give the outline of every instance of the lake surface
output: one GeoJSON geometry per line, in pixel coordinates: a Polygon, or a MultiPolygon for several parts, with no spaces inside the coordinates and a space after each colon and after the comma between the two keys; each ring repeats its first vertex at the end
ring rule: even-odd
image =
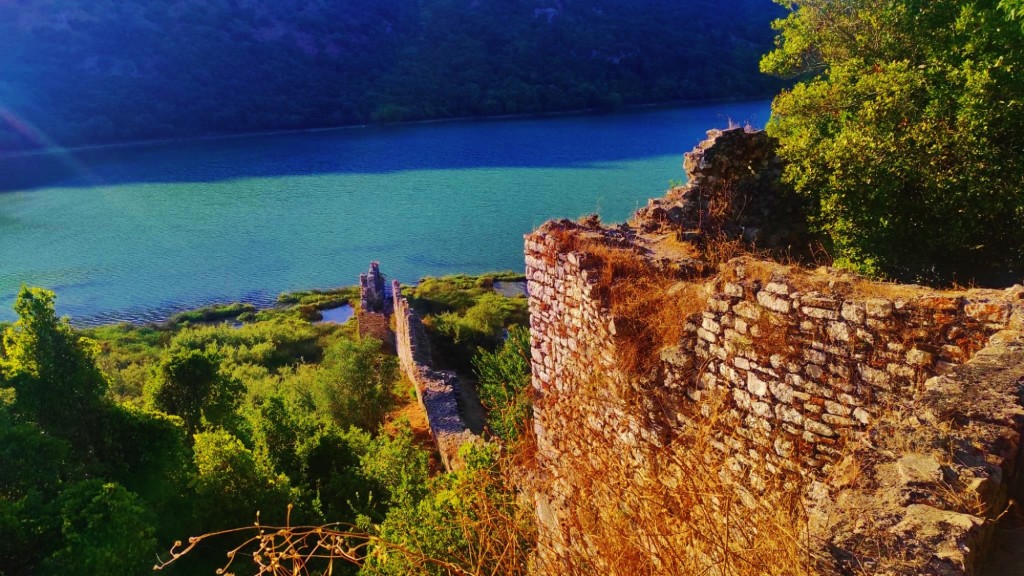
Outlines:
{"type": "Polygon", "coordinates": [[[649,198],[662,195],[671,180],[683,180],[682,155],[704,138],[706,130],[732,121],[762,126],[769,116],[769,102],[717,104],[606,115],[363,128],[162,144],[0,160],[0,321],[15,318],[11,306],[21,283],[56,290],[58,311],[82,325],[104,322],[161,320],[176,311],[216,302],[243,301],[267,305],[282,291],[353,284],[371,260],[380,260],[383,273],[407,282],[428,275],[522,269],[522,236],[549,219],[599,213],[605,221],[623,221],[649,198]]]}

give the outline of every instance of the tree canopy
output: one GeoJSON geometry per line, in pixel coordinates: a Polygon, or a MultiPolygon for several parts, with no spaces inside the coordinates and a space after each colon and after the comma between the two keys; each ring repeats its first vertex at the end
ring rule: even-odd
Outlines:
{"type": "Polygon", "coordinates": [[[803,80],[775,98],[768,131],[781,140],[780,153],[788,163],[784,178],[815,204],[814,224],[830,243],[839,264],[871,274],[905,280],[939,283],[976,281],[997,284],[1019,279],[1024,270],[1024,170],[1024,46],[1021,27],[1012,19],[1021,8],[1017,0],[852,0],[840,2],[809,0],[779,3],[795,7],[785,19],[777,21],[777,47],[762,60],[763,71],[803,80]]]}
{"type": "Polygon", "coordinates": [[[43,289],[23,287],[17,296],[14,308],[20,318],[5,331],[0,359],[0,372],[16,392],[15,408],[46,431],[81,445],[90,437],[88,413],[99,406],[107,387],[106,381],[94,362],[94,349],[91,342],[74,333],[67,320],[57,317],[54,307],[54,293],[43,289]]]}

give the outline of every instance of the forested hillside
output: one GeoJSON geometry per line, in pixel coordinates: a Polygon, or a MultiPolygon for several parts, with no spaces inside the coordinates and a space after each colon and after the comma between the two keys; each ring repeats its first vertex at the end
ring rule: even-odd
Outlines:
{"type": "Polygon", "coordinates": [[[184,0],[0,0],[0,151],[52,145],[77,145],[141,139],[452,117],[532,113],[669,101],[771,95],[780,83],[758,73],[758,58],[773,45],[770,21],[785,12],[769,0],[733,0],[725,11],[716,0],[515,0],[496,2],[473,0],[215,0],[203,3],[184,0]]]}

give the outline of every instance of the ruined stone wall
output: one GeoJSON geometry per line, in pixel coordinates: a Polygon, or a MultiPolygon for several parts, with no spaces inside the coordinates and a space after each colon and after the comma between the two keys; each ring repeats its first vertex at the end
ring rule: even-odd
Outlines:
{"type": "Polygon", "coordinates": [[[477,438],[467,427],[460,414],[458,404],[458,380],[454,372],[433,370],[428,342],[421,320],[402,295],[399,281],[392,281],[392,301],[395,332],[396,349],[402,371],[414,385],[418,399],[426,412],[430,427],[445,468],[450,471],[463,466],[458,452],[461,445],[477,438]]]}
{"type": "Polygon", "coordinates": [[[837,275],[820,277],[772,266],[759,277],[751,269],[766,264],[746,259],[727,263],[720,276],[708,283],[707,310],[688,320],[687,333],[694,335],[666,357],[666,386],[683,391],[688,398],[699,402],[703,389],[724,388],[730,390],[746,440],[731,447],[738,451],[766,451],[762,456],[775,466],[794,465],[794,457],[804,466],[820,469],[840,455],[836,442],[846,431],[862,431],[881,411],[914,394],[927,379],[962,363],[985,345],[989,336],[1007,326],[1014,308],[1006,294],[995,290],[948,294],[860,282],[837,275]]]}
{"type": "Polygon", "coordinates": [[[803,250],[809,243],[803,216],[806,212],[803,200],[781,181],[783,165],[776,153],[778,142],[762,131],[739,128],[708,131],[708,138],[685,156],[684,166],[687,176],[687,184],[670,190],[666,197],[651,199],[635,220],[648,232],[665,227],[686,240],[704,240],[711,237],[741,238],[762,248],[803,250]]]}
{"type": "MultiPolygon", "coordinates": [[[[526,238],[525,251],[530,298],[535,416],[540,484],[537,493],[540,563],[554,573],[570,552],[590,558],[595,567],[615,564],[588,535],[589,502],[582,501],[588,461],[621,468],[628,483],[631,470],[643,481],[674,485],[673,472],[658,463],[659,455],[685,433],[711,397],[724,398],[720,416],[724,432],[707,440],[728,459],[721,473],[731,479],[749,500],[766,484],[765,475],[793,475],[808,492],[808,507],[822,506],[850,487],[834,481],[860,446],[879,444],[872,435],[885,434],[893,414],[936,404],[934,377],[959,378],[965,364],[999,332],[1024,326],[1023,290],[939,292],[919,288],[874,284],[831,270],[799,270],[746,258],[730,261],[713,277],[680,279],[680,284],[703,284],[701,305],[677,320],[685,326],[679,343],[660,349],[656,375],[637,378],[618,369],[622,339],[632,337],[618,326],[598,269],[589,269],[585,243],[566,240],[580,233],[562,224],[549,224],[526,238]]],[[[985,542],[984,529],[1005,501],[1018,443],[981,455],[990,467],[957,474],[987,484],[1002,498],[991,498],[966,521],[972,545],[985,542]]],[[[917,560],[889,573],[970,573],[977,560],[946,554],[946,564],[962,571],[923,570],[939,546],[938,541],[919,547],[917,560]]],[[[883,497],[871,496],[877,518],[896,519],[878,541],[900,541],[896,526],[915,503],[905,498],[882,506],[883,497]]],[[[638,235],[630,242],[637,258],[649,258],[654,268],[665,258],[638,235]]],[[[960,514],[955,505],[934,498],[923,505],[960,514]]],[[[900,431],[926,444],[927,425],[900,431]]],[[[850,550],[863,540],[835,534],[828,536],[850,550]]],[[[933,529],[945,534],[949,519],[932,515],[933,529]]],[[[844,562],[835,551],[833,559],[839,573],[844,562]]],[[[887,459],[874,457],[872,467],[887,459]]]]}
{"type": "Polygon", "coordinates": [[[357,314],[358,329],[361,337],[371,337],[382,341],[386,348],[390,348],[392,336],[389,324],[389,318],[391,314],[391,299],[387,297],[384,277],[380,271],[378,262],[374,261],[370,265],[368,272],[360,274],[359,278],[360,298],[360,303],[357,314]]]}

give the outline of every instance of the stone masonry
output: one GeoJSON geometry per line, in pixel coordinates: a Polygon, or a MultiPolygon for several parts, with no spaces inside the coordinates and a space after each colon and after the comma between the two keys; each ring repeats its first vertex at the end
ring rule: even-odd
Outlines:
{"type": "Polygon", "coordinates": [[[385,278],[380,271],[378,262],[374,261],[370,266],[368,273],[360,274],[359,280],[360,296],[360,304],[357,317],[360,336],[367,336],[376,338],[389,345],[392,340],[388,319],[392,311],[392,303],[386,292],[385,278]]]}
{"type": "MultiPolygon", "coordinates": [[[[1019,488],[1020,436],[1024,422],[1024,289],[947,291],[869,282],[838,270],[790,267],[745,256],[732,259],[712,270],[693,265],[692,252],[664,250],[665,225],[681,229],[685,198],[651,202],[630,224],[611,229],[552,221],[525,238],[525,257],[530,299],[532,360],[538,480],[535,496],[539,531],[538,564],[549,573],[562,572],[570,555],[587,557],[595,567],[615,565],[589,537],[580,488],[588,483],[578,464],[600,457],[626,469],[658,469],[653,459],[698,419],[712,398],[724,398],[723,432],[707,440],[727,461],[721,473],[748,500],[766,485],[764,475],[796,479],[820,548],[815,553],[822,574],[975,574],[983,563],[995,522],[1019,488]],[[679,273],[665,295],[701,293],[679,318],[681,338],[656,350],[652,374],[637,375],[622,371],[621,351],[635,332],[611,311],[617,309],[593,246],[613,245],[655,270],[671,267],[679,273]]],[[[669,472],[657,478],[663,486],[676,485],[669,472]]],[[[636,525],[638,540],[658,540],[636,525]]],[[[705,166],[709,163],[690,158],[687,166],[705,166]]],[[[774,236],[769,226],[757,234],[774,236]]]]}
{"type": "Polygon", "coordinates": [[[460,413],[458,403],[458,380],[454,372],[436,370],[432,368],[428,341],[421,321],[402,294],[398,280],[392,282],[392,292],[395,327],[396,347],[402,371],[414,385],[418,399],[426,412],[432,435],[436,443],[444,466],[449,471],[460,468],[463,464],[458,451],[464,443],[476,441],[478,437],[468,429],[460,413]]]}
{"type": "Polygon", "coordinates": [[[389,344],[393,341],[402,372],[414,386],[418,400],[423,407],[443,464],[450,471],[462,465],[458,450],[464,442],[476,440],[477,436],[468,429],[461,416],[458,404],[458,379],[454,372],[433,370],[429,344],[421,320],[402,294],[400,283],[396,280],[391,283],[389,294],[378,262],[372,262],[369,271],[360,275],[360,305],[358,321],[360,335],[374,337],[389,344]],[[394,318],[394,334],[390,328],[390,318],[394,318]]]}

